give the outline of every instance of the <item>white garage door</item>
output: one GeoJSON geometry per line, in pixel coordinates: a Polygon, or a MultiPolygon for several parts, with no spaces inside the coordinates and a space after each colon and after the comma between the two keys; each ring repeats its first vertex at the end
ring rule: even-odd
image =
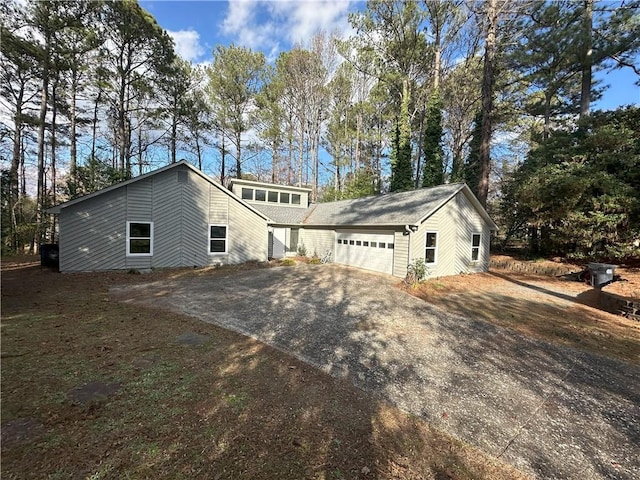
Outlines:
{"type": "Polygon", "coordinates": [[[394,242],[394,236],[393,232],[385,233],[369,233],[336,231],[337,241],[335,256],[335,262],[385,273],[392,274],[393,266],[394,242]]]}

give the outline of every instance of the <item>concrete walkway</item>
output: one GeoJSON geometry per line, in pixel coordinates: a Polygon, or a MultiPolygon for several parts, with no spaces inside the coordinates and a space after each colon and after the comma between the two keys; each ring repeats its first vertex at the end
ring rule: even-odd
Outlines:
{"type": "Polygon", "coordinates": [[[396,279],[336,265],[300,265],[242,272],[225,276],[188,276],[175,280],[165,280],[113,290],[116,297],[181,312],[255,338],[298,357],[335,376],[349,377],[356,386],[378,395],[409,412],[540,479],[640,479],[640,367],[528,338],[512,331],[438,309],[395,288],[396,279]]]}

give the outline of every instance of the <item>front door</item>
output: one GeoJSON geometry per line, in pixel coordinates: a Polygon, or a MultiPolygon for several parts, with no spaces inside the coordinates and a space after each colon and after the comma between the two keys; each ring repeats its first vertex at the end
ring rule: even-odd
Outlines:
{"type": "Polygon", "coordinates": [[[284,258],[285,254],[286,238],[286,228],[274,228],[273,233],[273,237],[272,254],[273,258],[279,259],[280,258],[284,258]]]}

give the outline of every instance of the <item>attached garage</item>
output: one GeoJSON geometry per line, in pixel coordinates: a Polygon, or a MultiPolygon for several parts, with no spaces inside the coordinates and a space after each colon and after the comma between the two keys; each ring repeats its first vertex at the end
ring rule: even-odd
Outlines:
{"type": "Polygon", "coordinates": [[[384,273],[393,274],[394,248],[394,232],[362,232],[343,230],[336,230],[335,262],[384,273]]]}

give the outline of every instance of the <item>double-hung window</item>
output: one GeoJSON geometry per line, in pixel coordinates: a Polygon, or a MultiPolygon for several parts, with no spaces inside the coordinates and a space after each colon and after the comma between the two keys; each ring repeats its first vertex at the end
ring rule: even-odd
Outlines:
{"type": "Polygon", "coordinates": [[[474,261],[478,261],[480,257],[481,238],[481,234],[473,234],[472,237],[472,241],[471,260],[474,261]]]}
{"type": "Polygon", "coordinates": [[[437,260],[437,232],[426,232],[425,241],[425,264],[435,264],[437,260]]]}
{"type": "Polygon", "coordinates": [[[127,256],[153,256],[153,222],[136,222],[128,221],[126,225],[126,230],[127,256]]]}
{"type": "Polygon", "coordinates": [[[209,254],[226,254],[228,245],[228,227],[225,225],[209,225],[209,254]]]}

